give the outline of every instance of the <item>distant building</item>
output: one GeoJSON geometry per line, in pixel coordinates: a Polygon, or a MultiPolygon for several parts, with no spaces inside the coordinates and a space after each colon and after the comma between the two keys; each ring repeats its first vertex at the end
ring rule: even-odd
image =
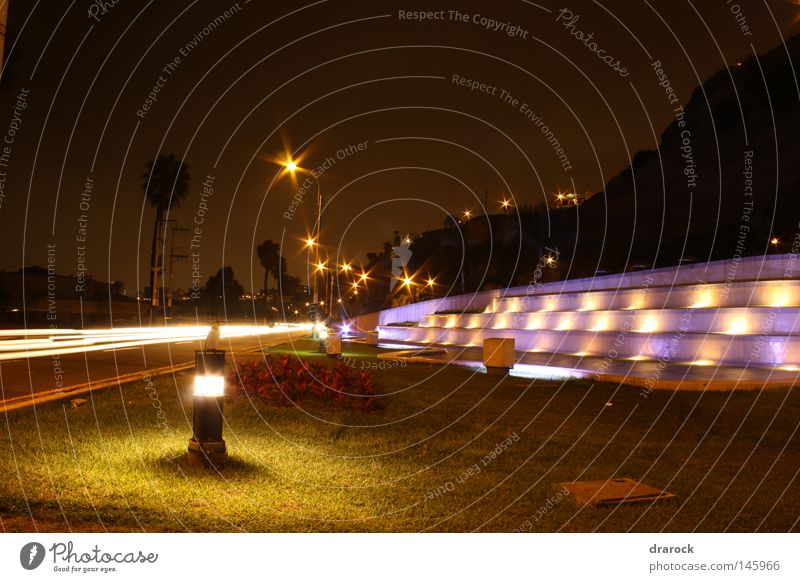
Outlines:
{"type": "Polygon", "coordinates": [[[28,266],[14,272],[0,271],[0,321],[22,327],[80,327],[103,324],[131,323],[139,319],[139,305],[136,299],[124,295],[124,285],[118,281],[109,283],[97,281],[85,276],[60,275],[44,267],[28,266]]]}

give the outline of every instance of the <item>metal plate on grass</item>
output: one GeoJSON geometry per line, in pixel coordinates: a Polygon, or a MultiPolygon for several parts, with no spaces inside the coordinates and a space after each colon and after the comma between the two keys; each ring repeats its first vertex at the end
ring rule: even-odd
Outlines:
{"type": "Polygon", "coordinates": [[[554,488],[568,490],[577,505],[604,506],[659,501],[675,497],[675,495],[666,491],[649,486],[629,478],[617,478],[608,480],[568,482],[552,484],[554,488]]]}

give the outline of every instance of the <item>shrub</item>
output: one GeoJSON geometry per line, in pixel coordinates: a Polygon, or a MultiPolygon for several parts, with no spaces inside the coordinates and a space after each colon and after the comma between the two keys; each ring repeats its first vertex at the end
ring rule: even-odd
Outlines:
{"type": "Polygon", "coordinates": [[[236,367],[229,372],[228,381],[234,395],[246,395],[250,397],[257,397],[274,406],[283,406],[302,401],[310,401],[352,410],[369,411],[379,408],[372,376],[362,371],[351,370],[346,364],[340,363],[331,368],[323,363],[310,363],[284,354],[277,358],[268,355],[263,360],[237,363],[236,367]]]}

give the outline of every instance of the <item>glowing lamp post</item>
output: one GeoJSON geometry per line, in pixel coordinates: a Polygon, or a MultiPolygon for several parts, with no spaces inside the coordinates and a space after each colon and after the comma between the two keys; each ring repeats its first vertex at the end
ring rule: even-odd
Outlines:
{"type": "Polygon", "coordinates": [[[224,464],[226,456],[226,444],[222,437],[223,423],[223,404],[225,381],[224,375],[225,351],[214,349],[196,351],[196,366],[194,384],[193,423],[193,435],[189,442],[187,459],[190,465],[219,466],[224,464]]]}
{"type": "Polygon", "coordinates": [[[329,332],[326,326],[322,324],[316,324],[314,328],[317,328],[317,338],[319,342],[318,347],[318,351],[321,353],[325,353],[327,348],[327,344],[329,340],[329,332]]]}

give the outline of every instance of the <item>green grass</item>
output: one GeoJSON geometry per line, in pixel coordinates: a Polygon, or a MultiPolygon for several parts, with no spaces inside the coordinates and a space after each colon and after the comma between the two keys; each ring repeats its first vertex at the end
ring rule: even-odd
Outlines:
{"type": "MultiPolygon", "coordinates": [[[[88,405],[75,408],[60,404],[8,415],[0,432],[0,524],[5,531],[512,531],[519,528],[535,531],[785,531],[798,529],[800,446],[796,432],[800,416],[798,391],[720,393],[656,392],[643,400],[638,389],[577,381],[564,384],[475,375],[465,368],[410,365],[372,371],[386,409],[368,414],[321,409],[267,408],[262,402],[237,399],[226,402],[226,438],[231,460],[221,473],[187,467],[183,458],[190,432],[189,374],[158,378],[151,390],[143,382],[96,393],[88,405]],[[567,497],[536,518],[554,492],[552,482],[632,477],[676,493],[674,501],[610,508],[579,509],[567,497]],[[484,465],[482,461],[498,444],[515,434],[520,438],[484,465]],[[167,427],[158,427],[158,405],[164,413],[167,427]]],[[[347,355],[356,367],[377,365],[374,349],[355,345],[347,355]]],[[[304,357],[318,358],[307,341],[298,343],[304,357]]]]}

